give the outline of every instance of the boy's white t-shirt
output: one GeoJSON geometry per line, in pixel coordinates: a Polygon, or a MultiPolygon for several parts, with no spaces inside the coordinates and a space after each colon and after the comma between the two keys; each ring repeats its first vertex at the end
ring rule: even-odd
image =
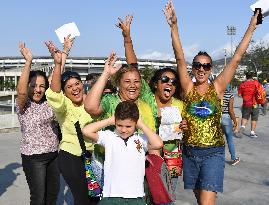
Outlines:
{"type": "Polygon", "coordinates": [[[126,143],[123,139],[116,134],[116,133],[109,130],[99,131],[98,134],[99,138],[97,143],[105,147],[104,177],[103,197],[116,197],[131,198],[144,197],[144,188],[145,164],[145,153],[147,150],[147,146],[148,142],[146,136],[137,134],[137,133],[131,136],[126,143]]]}

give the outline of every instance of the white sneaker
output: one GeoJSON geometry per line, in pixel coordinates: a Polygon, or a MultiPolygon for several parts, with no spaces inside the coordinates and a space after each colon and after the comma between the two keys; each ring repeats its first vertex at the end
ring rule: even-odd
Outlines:
{"type": "Polygon", "coordinates": [[[250,133],[250,137],[253,138],[258,138],[257,134],[255,133],[250,133]]]}

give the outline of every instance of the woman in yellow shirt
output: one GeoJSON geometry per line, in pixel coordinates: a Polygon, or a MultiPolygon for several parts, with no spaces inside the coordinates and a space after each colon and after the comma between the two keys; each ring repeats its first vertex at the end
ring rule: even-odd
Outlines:
{"type": "MultiPolygon", "coordinates": [[[[82,128],[93,120],[91,117],[84,109],[83,98],[83,85],[80,77],[78,73],[70,71],[67,71],[61,74],[61,68],[63,63],[62,59],[62,55],[69,55],[65,52],[62,52],[54,46],[51,41],[47,45],[54,60],[55,67],[52,75],[52,79],[50,87],[46,92],[47,101],[54,111],[61,128],[62,135],[62,139],[60,143],[60,149],[58,157],[58,165],[61,173],[71,190],[74,200],[74,205],[89,204],[97,204],[98,199],[89,197],[87,185],[85,178],[85,169],[82,157],[82,152],[74,125],[78,120],[82,128]]],[[[86,150],[93,151],[94,147],[93,143],[90,140],[84,139],[86,150]]]]}

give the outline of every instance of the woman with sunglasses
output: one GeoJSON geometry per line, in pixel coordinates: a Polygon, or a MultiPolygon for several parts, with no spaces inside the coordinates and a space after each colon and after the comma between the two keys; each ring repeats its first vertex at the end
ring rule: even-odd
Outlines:
{"type": "MultiPolygon", "coordinates": [[[[52,75],[52,79],[50,87],[46,92],[46,95],[48,102],[53,109],[55,113],[61,129],[62,137],[60,144],[60,149],[58,157],[58,163],[59,169],[65,181],[68,185],[73,195],[75,205],[88,204],[86,205],[97,204],[99,200],[96,198],[90,198],[88,195],[88,189],[85,177],[85,169],[83,160],[81,156],[82,152],[74,124],[78,121],[82,127],[91,122],[92,120],[91,116],[84,110],[83,97],[83,85],[80,77],[78,73],[71,71],[65,71],[61,76],[61,68],[64,63],[62,56],[67,54],[66,52],[62,52],[53,45],[52,41],[50,44],[46,44],[54,60],[55,67],[52,75]]],[[[94,147],[93,143],[89,140],[85,139],[84,142],[87,150],[91,152],[93,151],[94,147]]]]}
{"type": "Polygon", "coordinates": [[[185,189],[192,189],[196,197],[198,204],[215,204],[217,192],[223,192],[223,184],[225,160],[225,143],[220,123],[222,107],[221,102],[226,88],[234,76],[236,69],[251,40],[253,34],[256,28],[258,11],[252,18],[244,36],[236,50],[234,55],[228,64],[212,83],[207,82],[212,69],[212,58],[205,52],[199,52],[193,59],[192,69],[196,82],[192,82],[187,70],[187,67],[178,33],[177,19],[174,7],[171,0],[165,5],[164,13],[171,30],[172,43],[177,64],[177,69],[179,74],[181,86],[184,93],[183,99],[184,103],[183,114],[183,118],[188,122],[188,130],[184,131],[183,142],[183,177],[185,189]]]}
{"type": "Polygon", "coordinates": [[[49,86],[48,79],[43,71],[37,70],[31,72],[32,56],[31,51],[26,47],[24,43],[20,43],[19,47],[21,53],[26,61],[19,80],[17,88],[16,110],[21,127],[22,136],[20,148],[23,168],[30,191],[30,205],[55,205],[56,203],[60,185],[60,176],[57,164],[58,148],[59,143],[58,138],[58,134],[56,126],[55,116],[46,99],[45,92],[49,86]]]}
{"type": "Polygon", "coordinates": [[[185,121],[181,121],[180,117],[182,112],[183,106],[183,102],[179,99],[181,99],[181,90],[177,73],[176,71],[170,68],[164,68],[156,71],[151,79],[150,84],[150,88],[152,92],[152,97],[147,97],[148,101],[152,103],[152,107],[155,107],[156,111],[154,112],[155,116],[154,116],[157,121],[158,127],[158,134],[162,137],[164,146],[160,152],[154,151],[153,154],[159,155],[163,157],[170,173],[172,188],[172,190],[176,193],[178,185],[178,180],[182,173],[182,162],[180,140],[182,137],[182,129],[186,123],[185,121]],[[170,122],[165,121],[169,118],[170,122]],[[175,119],[171,121],[172,117],[175,119]]]}
{"type": "MultiPolygon", "coordinates": [[[[84,105],[85,105],[85,110],[92,116],[96,117],[100,117],[104,119],[111,117],[114,113],[115,109],[119,102],[129,100],[137,103],[142,119],[151,129],[155,130],[155,122],[153,118],[152,110],[148,104],[139,98],[141,87],[141,83],[142,79],[139,71],[137,67],[137,61],[135,56],[127,59],[128,66],[127,64],[119,65],[115,65],[116,57],[115,53],[112,53],[107,61],[106,61],[104,69],[101,75],[93,86],[88,94],[87,94],[84,105]],[[108,94],[102,95],[106,85],[108,81],[113,76],[115,82],[118,89],[118,93],[108,94]],[[128,61],[128,59],[132,59],[134,58],[136,59],[132,61],[128,61]]],[[[130,50],[133,49],[130,43],[132,41],[130,37],[130,25],[132,21],[132,16],[127,16],[125,21],[122,21],[119,17],[118,27],[125,26],[122,33],[124,38],[124,46],[131,46],[130,50]]],[[[130,54],[126,53],[126,57],[130,54]]]]}

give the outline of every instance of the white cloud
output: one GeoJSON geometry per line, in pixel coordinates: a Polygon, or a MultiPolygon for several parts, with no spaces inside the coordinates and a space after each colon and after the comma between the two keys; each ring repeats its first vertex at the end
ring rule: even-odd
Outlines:
{"type": "Polygon", "coordinates": [[[191,62],[192,62],[194,56],[200,51],[199,46],[198,44],[193,44],[189,46],[183,48],[184,54],[184,58],[185,56],[186,61],[191,62]]]}
{"type": "Polygon", "coordinates": [[[172,56],[174,55],[166,53],[162,53],[158,51],[147,51],[146,53],[139,55],[139,58],[143,59],[164,60],[170,60],[174,57],[172,56]]]}
{"type": "MultiPolygon", "coordinates": [[[[226,51],[226,56],[229,57],[230,57],[231,53],[231,44],[230,42],[222,46],[211,51],[210,54],[211,55],[213,60],[217,60],[225,57],[225,49],[226,51]]],[[[265,43],[265,46],[268,46],[269,44],[269,34],[268,32],[265,36],[260,39],[256,40],[253,46],[257,45],[261,42],[265,43]]],[[[233,47],[233,51],[234,53],[235,49],[239,42],[234,42],[233,47]]]]}
{"type": "MultiPolygon", "coordinates": [[[[146,59],[169,60],[174,60],[174,53],[163,53],[158,51],[148,50],[143,54],[139,55],[139,58],[146,59]]],[[[224,45],[220,46],[219,47],[208,52],[210,56],[211,56],[213,60],[216,60],[224,58],[226,52],[226,57],[230,57],[231,53],[231,44],[232,43],[228,42],[224,45]]],[[[191,45],[183,48],[185,58],[188,62],[192,62],[193,57],[201,50],[199,44],[193,44],[191,45]]],[[[268,32],[265,36],[260,39],[255,41],[258,45],[261,41],[268,45],[269,45],[269,34],[268,32]]],[[[233,51],[234,53],[235,49],[239,42],[233,42],[233,51]]]]}
{"type": "MultiPolygon", "coordinates": [[[[149,59],[166,60],[175,60],[174,53],[163,53],[159,51],[155,51],[149,50],[143,54],[139,55],[138,57],[142,59],[149,59]]],[[[185,48],[183,48],[184,52],[185,59],[188,61],[192,61],[192,58],[198,53],[199,49],[199,48],[198,44],[194,44],[185,48]]]]}
{"type": "Polygon", "coordinates": [[[269,44],[269,33],[268,33],[262,38],[262,42],[263,41],[268,44],[269,44]]]}

